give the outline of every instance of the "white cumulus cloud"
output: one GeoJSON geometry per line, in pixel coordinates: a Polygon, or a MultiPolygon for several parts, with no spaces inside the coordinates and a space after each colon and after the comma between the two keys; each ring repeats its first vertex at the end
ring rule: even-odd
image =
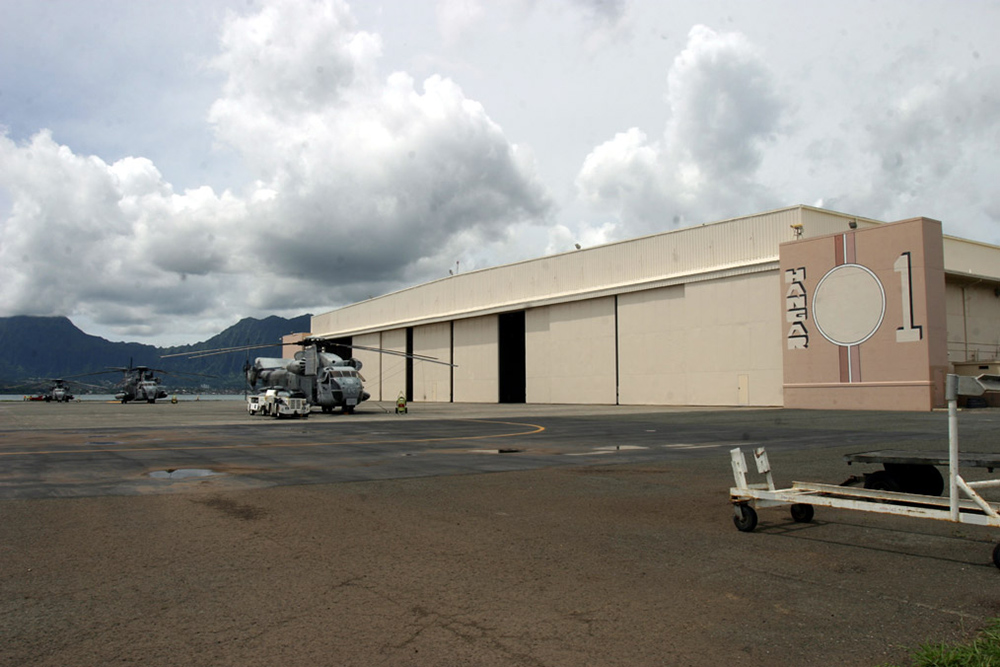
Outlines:
{"type": "Polygon", "coordinates": [[[922,215],[942,219],[945,232],[1000,243],[1000,154],[1000,46],[991,31],[1000,16],[995,5],[924,0],[918,13],[904,0],[868,3],[862,13],[820,3],[705,0],[700,3],[664,3],[651,0],[437,0],[433,2],[320,0],[178,0],[159,4],[111,0],[91,6],[71,0],[7,3],[0,31],[0,314],[63,314],[97,334],[179,343],[206,338],[242,317],[312,313],[462,271],[803,202],[888,221],[922,215]]]}
{"type": "Polygon", "coordinates": [[[177,193],[149,159],[130,156],[109,164],[94,156],[78,155],[43,130],[24,143],[0,136],[0,182],[11,197],[11,215],[0,223],[0,274],[6,286],[0,297],[0,314],[65,314],[130,331],[163,328],[179,312],[234,319],[249,314],[325,309],[402,286],[406,282],[440,276],[451,262],[456,242],[480,247],[505,241],[508,226],[544,218],[552,204],[535,175],[531,154],[509,141],[481,104],[467,97],[455,81],[435,75],[419,83],[404,72],[379,75],[380,37],[358,29],[347,4],[339,0],[306,3],[278,0],[249,15],[229,14],[212,65],[226,77],[220,95],[207,114],[218,142],[241,157],[256,180],[238,191],[217,193],[206,185],[177,193]]]}
{"type": "Polygon", "coordinates": [[[595,148],[586,158],[577,177],[577,186],[581,197],[612,212],[618,224],[618,237],[663,230],[682,224],[731,216],[769,206],[775,198],[756,180],[764,150],[779,132],[783,106],[772,75],[756,48],[740,33],[721,33],[699,24],[690,30],[686,47],[675,57],[666,77],[667,118],[662,136],[651,140],[641,128],[630,128],[595,148]]]}

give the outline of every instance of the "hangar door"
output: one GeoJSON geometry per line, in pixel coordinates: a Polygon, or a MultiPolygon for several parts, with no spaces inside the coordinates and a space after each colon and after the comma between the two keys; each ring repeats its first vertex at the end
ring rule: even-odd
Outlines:
{"type": "Polygon", "coordinates": [[[499,403],[525,403],[526,399],[525,326],[525,311],[500,314],[498,320],[498,371],[499,403]]]}

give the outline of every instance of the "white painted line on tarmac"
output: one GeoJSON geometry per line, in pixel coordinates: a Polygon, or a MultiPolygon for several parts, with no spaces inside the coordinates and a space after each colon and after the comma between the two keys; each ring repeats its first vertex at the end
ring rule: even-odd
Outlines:
{"type": "Polygon", "coordinates": [[[646,450],[650,448],[646,446],[630,445],[617,445],[615,446],[609,446],[597,447],[588,452],[581,452],[567,453],[566,456],[589,456],[610,454],[618,451],[641,450],[646,450]]]}
{"type": "Polygon", "coordinates": [[[688,444],[674,444],[670,445],[665,445],[662,447],[673,449],[679,449],[686,450],[695,449],[716,448],[725,446],[729,445],[717,444],[704,444],[700,445],[688,444]]]}
{"type": "Polygon", "coordinates": [[[611,446],[597,447],[593,449],[596,451],[603,451],[636,450],[644,450],[650,448],[645,446],[631,445],[617,445],[615,446],[611,446]]]}

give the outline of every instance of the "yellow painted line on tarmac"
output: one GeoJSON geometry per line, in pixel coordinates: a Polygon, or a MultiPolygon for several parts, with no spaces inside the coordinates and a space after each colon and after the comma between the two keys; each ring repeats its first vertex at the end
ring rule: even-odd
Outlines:
{"type": "Polygon", "coordinates": [[[284,442],[230,445],[195,445],[152,447],[119,447],[76,449],[31,450],[0,452],[0,457],[69,454],[129,452],[161,451],[186,451],[271,448],[308,448],[328,446],[406,444],[430,443],[516,437],[536,434],[546,430],[543,426],[525,423],[483,420],[463,420],[463,421],[526,427],[530,429],[518,432],[482,435],[380,440],[363,440],[332,442],[284,442]]]}

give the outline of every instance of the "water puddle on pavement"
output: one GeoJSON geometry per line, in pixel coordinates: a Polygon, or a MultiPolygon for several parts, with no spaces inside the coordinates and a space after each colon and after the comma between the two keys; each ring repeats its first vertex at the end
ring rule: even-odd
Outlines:
{"type": "Polygon", "coordinates": [[[503,454],[522,453],[526,450],[515,448],[499,448],[497,449],[477,449],[461,450],[465,453],[474,454],[503,454]]]}
{"type": "Polygon", "coordinates": [[[200,469],[193,468],[189,469],[171,469],[155,471],[149,473],[149,477],[156,479],[170,479],[174,480],[181,479],[202,478],[207,477],[224,475],[225,473],[218,472],[208,469],[200,469]]]}

